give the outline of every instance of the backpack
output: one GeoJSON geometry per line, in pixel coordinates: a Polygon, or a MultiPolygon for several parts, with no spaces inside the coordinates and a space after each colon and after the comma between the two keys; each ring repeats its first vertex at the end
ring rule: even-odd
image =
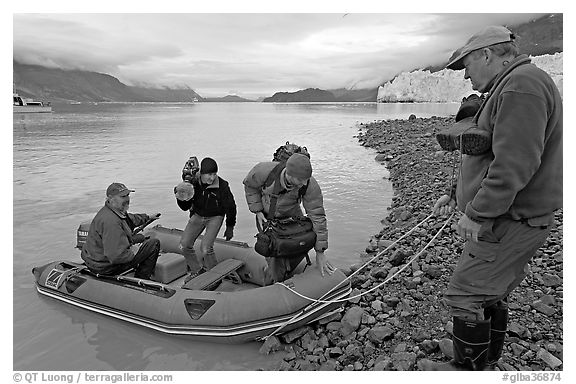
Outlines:
{"type": "Polygon", "coordinates": [[[279,162],[286,162],[290,156],[296,153],[300,153],[305,155],[310,159],[310,155],[308,152],[306,147],[302,147],[287,141],[284,145],[280,146],[274,153],[272,161],[279,162]]]}
{"type": "MultiPolygon", "coordinates": [[[[280,175],[282,171],[286,165],[286,161],[295,153],[300,153],[305,155],[310,159],[310,155],[306,147],[302,147],[288,141],[284,145],[280,146],[274,153],[272,161],[279,163],[271,172],[267,178],[264,185],[265,188],[269,187],[274,181],[279,180],[280,175]]],[[[308,187],[309,181],[300,188],[298,193],[300,200],[305,195],[308,187]]]]}

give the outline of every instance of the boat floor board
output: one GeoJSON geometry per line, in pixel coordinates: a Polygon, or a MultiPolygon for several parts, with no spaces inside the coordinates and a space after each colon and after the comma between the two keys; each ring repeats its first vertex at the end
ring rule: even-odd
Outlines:
{"type": "Polygon", "coordinates": [[[235,271],[244,265],[244,262],[236,259],[225,259],[213,268],[196,277],[185,284],[182,288],[192,290],[201,290],[208,289],[219,282],[227,275],[235,271]]]}

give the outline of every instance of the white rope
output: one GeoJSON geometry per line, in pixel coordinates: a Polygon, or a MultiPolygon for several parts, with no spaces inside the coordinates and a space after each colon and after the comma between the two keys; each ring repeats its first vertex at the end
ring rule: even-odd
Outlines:
{"type": "Polygon", "coordinates": [[[299,296],[312,302],[298,313],[279,326],[270,334],[259,339],[266,340],[277,333],[299,316],[306,311],[307,308],[317,303],[336,303],[350,300],[368,293],[378,288],[389,281],[400,273],[418,257],[439,235],[452,218],[454,215],[454,211],[448,218],[439,230],[420,252],[418,253],[407,263],[399,270],[383,282],[369,290],[353,297],[349,297],[345,299],[337,300],[321,300],[341,285],[352,277],[369,264],[391,248],[400,241],[406,237],[426,221],[435,215],[432,213],[391,244],[368,261],[358,269],[317,299],[308,297],[297,292],[283,283],[275,283],[284,287],[299,296]]]}
{"type": "MultiPolygon", "coordinates": [[[[296,291],[290,287],[282,283],[276,283],[283,286],[298,296],[311,301],[321,303],[332,303],[343,302],[358,298],[371,292],[381,287],[403,271],[405,269],[416,259],[430,246],[453,217],[455,213],[452,213],[439,230],[427,244],[401,268],[391,276],[385,279],[383,282],[360,294],[343,299],[335,300],[324,300],[312,298],[302,294],[296,291]]],[[[379,253],[352,274],[347,277],[335,287],[332,290],[341,285],[344,281],[348,280],[355,274],[396,244],[399,241],[405,237],[421,224],[432,216],[432,214],[415,226],[409,231],[385,249],[379,253]]]]}

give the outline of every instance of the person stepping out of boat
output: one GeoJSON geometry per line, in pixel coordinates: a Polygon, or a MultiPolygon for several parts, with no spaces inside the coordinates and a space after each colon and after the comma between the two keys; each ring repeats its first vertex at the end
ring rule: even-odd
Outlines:
{"type": "MultiPolygon", "coordinates": [[[[299,218],[304,217],[300,204],[302,204],[316,234],[316,240],[313,246],[316,252],[316,264],[322,276],[333,273],[335,269],[326,259],[325,252],[328,247],[328,232],[322,192],[318,183],[312,175],[312,166],[308,155],[301,153],[293,153],[286,162],[281,161],[263,162],[256,164],[249,172],[243,182],[245,189],[245,196],[250,211],[255,214],[257,227],[264,228],[268,220],[288,218],[299,218]],[[269,177],[273,179],[268,183],[269,177]]],[[[279,282],[291,277],[294,271],[301,261],[307,256],[307,252],[287,258],[277,257],[277,254],[266,258],[269,267],[267,272],[273,282],[279,282]]]]}
{"type": "Polygon", "coordinates": [[[224,237],[227,241],[233,239],[237,212],[236,204],[228,182],[217,175],[218,165],[214,159],[207,157],[201,161],[199,171],[190,172],[191,167],[186,164],[182,176],[183,182],[177,185],[174,189],[177,204],[184,211],[190,211],[190,217],[181,238],[179,246],[186,260],[189,273],[184,282],[186,283],[203,272],[212,268],[217,264],[214,248],[214,242],[226,217],[226,228],[224,232],[224,237]],[[201,259],[199,260],[194,249],[195,241],[205,229],[205,232],[200,245],[201,259]]]}
{"type": "Polygon", "coordinates": [[[87,266],[93,273],[105,275],[114,275],[122,273],[135,267],[134,278],[150,279],[155,268],[160,248],[160,243],[158,239],[151,239],[140,233],[133,234],[135,227],[147,224],[159,218],[160,213],[152,214],[133,214],[127,212],[130,202],[130,193],[135,191],[127,188],[124,184],[114,182],[107,188],[105,204],[96,215],[90,225],[86,241],[82,248],[81,257],[87,266]],[[131,248],[135,244],[141,244],[135,255],[131,248]]]}

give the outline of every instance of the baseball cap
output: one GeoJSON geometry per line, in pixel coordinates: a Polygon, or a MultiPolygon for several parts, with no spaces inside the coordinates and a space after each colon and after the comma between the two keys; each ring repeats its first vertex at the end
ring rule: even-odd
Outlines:
{"type": "Polygon", "coordinates": [[[106,195],[110,197],[118,195],[125,196],[129,195],[130,192],[135,192],[135,190],[131,190],[127,188],[124,184],[115,182],[109,185],[106,191],[106,195]]]}
{"type": "Polygon", "coordinates": [[[515,37],[511,31],[505,27],[501,26],[487,26],[469,39],[466,44],[455,51],[450,58],[446,68],[454,70],[460,70],[465,68],[461,60],[467,55],[473,51],[493,45],[506,42],[514,41],[515,37]]]}

